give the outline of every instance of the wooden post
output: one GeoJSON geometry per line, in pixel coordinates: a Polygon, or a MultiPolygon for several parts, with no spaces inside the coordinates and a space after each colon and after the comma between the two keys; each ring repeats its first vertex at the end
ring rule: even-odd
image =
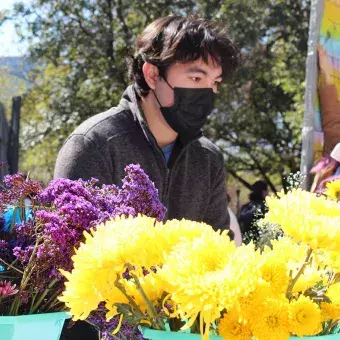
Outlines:
{"type": "Polygon", "coordinates": [[[4,105],[0,103],[0,163],[1,161],[0,168],[0,182],[2,181],[3,177],[7,174],[8,174],[7,151],[8,147],[8,137],[9,129],[8,124],[5,113],[5,109],[4,105]]]}
{"type": "Polygon", "coordinates": [[[325,0],[311,0],[311,7],[309,29],[308,50],[306,62],[306,78],[305,101],[305,108],[304,121],[302,131],[302,148],[300,169],[302,176],[305,176],[305,180],[302,184],[302,188],[309,191],[311,184],[311,180],[310,171],[313,166],[315,156],[314,153],[315,141],[314,139],[316,134],[315,127],[315,107],[317,92],[318,73],[317,66],[317,47],[320,37],[320,30],[325,0]]]}
{"type": "Polygon", "coordinates": [[[9,132],[9,138],[7,158],[8,159],[9,173],[13,174],[18,172],[19,154],[19,139],[20,121],[21,101],[21,97],[19,96],[13,98],[12,107],[12,114],[10,127],[9,132]]]}

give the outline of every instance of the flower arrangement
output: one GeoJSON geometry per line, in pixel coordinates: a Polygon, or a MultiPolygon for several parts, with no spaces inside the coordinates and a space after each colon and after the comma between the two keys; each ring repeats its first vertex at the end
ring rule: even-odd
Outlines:
{"type": "MultiPolygon", "coordinates": [[[[74,267],[71,258],[75,251],[84,239],[84,231],[96,230],[96,225],[118,216],[136,216],[142,214],[152,217],[159,221],[164,218],[166,210],[158,197],[158,191],[139,165],[131,165],[126,167],[126,176],[122,181],[122,186],[108,185],[100,185],[95,178],[87,181],[77,180],[59,179],[53,180],[44,190],[41,184],[21,174],[5,176],[0,193],[0,316],[54,312],[65,310],[64,304],[58,300],[58,296],[63,292],[65,279],[60,270],[70,271],[74,267]]],[[[102,327],[107,326],[105,321],[102,327]]]]}
{"type": "Polygon", "coordinates": [[[339,330],[340,310],[340,225],[339,182],[328,183],[328,197],[297,189],[267,199],[269,211],[265,218],[267,223],[279,224],[285,234],[263,249],[256,249],[252,243],[237,248],[225,232],[215,231],[207,224],[183,220],[172,220],[162,223],[153,218],[140,215],[136,217],[119,217],[97,225],[95,229],[85,232],[85,239],[73,257],[73,271],[60,271],[68,280],[60,301],[64,302],[75,320],[88,318],[92,313],[105,313],[108,320],[116,319],[115,327],[109,334],[117,339],[122,322],[128,323],[136,327],[140,325],[161,331],[181,332],[185,331],[200,335],[204,340],[213,335],[230,340],[272,340],[275,333],[275,340],[286,340],[293,335],[300,337],[335,333],[339,330]]]}

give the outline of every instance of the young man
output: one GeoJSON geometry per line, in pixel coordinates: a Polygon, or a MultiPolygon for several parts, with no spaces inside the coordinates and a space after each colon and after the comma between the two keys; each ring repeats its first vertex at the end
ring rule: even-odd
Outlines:
{"type": "Polygon", "coordinates": [[[124,175],[125,166],[132,163],[139,163],[157,187],[161,199],[167,208],[167,219],[182,218],[205,222],[215,229],[229,229],[229,220],[225,182],[226,176],[223,158],[218,148],[202,135],[202,129],[213,108],[213,99],[222,80],[227,79],[238,66],[239,52],[223,30],[213,22],[202,19],[185,18],[178,16],[168,16],[156,20],[147,27],[137,41],[137,51],[130,65],[129,75],[134,84],[126,89],[118,106],[107,111],[90,118],[78,127],[67,140],[59,153],[55,170],[55,177],[63,177],[72,179],[96,177],[101,183],[112,184],[119,184],[124,175]]]}

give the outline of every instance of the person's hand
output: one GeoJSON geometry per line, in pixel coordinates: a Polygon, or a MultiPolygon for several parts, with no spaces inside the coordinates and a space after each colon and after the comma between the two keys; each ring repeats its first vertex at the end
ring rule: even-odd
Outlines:
{"type": "Polygon", "coordinates": [[[322,77],[325,84],[330,84],[332,83],[331,76],[332,70],[333,72],[332,66],[329,61],[329,57],[328,54],[320,44],[318,47],[318,56],[320,73],[322,77]]]}

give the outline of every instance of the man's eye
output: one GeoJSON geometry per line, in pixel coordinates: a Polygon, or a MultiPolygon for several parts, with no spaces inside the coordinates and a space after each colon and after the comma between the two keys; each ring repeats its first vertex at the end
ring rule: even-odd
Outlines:
{"type": "Polygon", "coordinates": [[[201,79],[202,78],[196,77],[192,77],[191,79],[195,82],[199,82],[201,79]]]}
{"type": "Polygon", "coordinates": [[[215,81],[214,83],[213,81],[213,86],[217,86],[221,85],[221,82],[217,81],[215,81]]]}

